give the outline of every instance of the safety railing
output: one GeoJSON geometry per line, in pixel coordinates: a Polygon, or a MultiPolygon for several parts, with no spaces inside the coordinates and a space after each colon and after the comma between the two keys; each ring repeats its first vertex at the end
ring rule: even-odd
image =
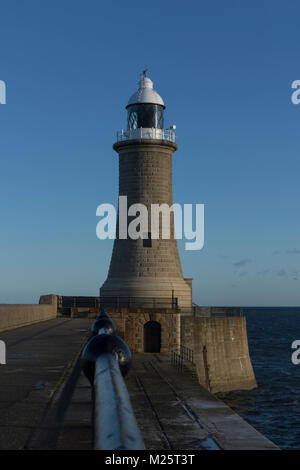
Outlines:
{"type": "Polygon", "coordinates": [[[133,412],[126,385],[123,378],[129,370],[132,358],[130,350],[126,343],[116,335],[116,327],[103,309],[95,322],[92,329],[93,336],[83,350],[81,361],[83,370],[92,385],[94,433],[94,450],[144,450],[144,443],[133,412]]]}
{"type": "Polygon", "coordinates": [[[194,354],[193,350],[185,346],[181,345],[180,348],[180,354],[184,360],[186,360],[194,364],[194,354]]]}
{"type": "Polygon", "coordinates": [[[173,350],[171,358],[173,360],[171,361],[174,366],[178,368],[176,369],[182,370],[183,368],[183,357],[179,354],[173,350]]]}
{"type": "Polygon", "coordinates": [[[110,307],[117,308],[119,307],[122,308],[132,307],[137,308],[161,308],[178,309],[178,297],[161,298],[157,297],[156,298],[146,297],[136,297],[114,296],[101,296],[100,301],[101,307],[106,308],[110,307]]]}
{"type": "Polygon", "coordinates": [[[243,316],[243,307],[204,307],[193,304],[191,307],[180,307],[181,315],[185,316],[204,317],[225,317],[223,316],[230,317],[243,316]]]}
{"type": "Polygon", "coordinates": [[[82,296],[58,296],[58,309],[69,308],[100,308],[100,297],[82,296]]]}
{"type": "Polygon", "coordinates": [[[117,131],[117,142],[121,141],[125,141],[139,139],[152,139],[165,140],[175,142],[175,131],[172,129],[145,128],[144,128],[139,128],[135,129],[130,129],[126,131],[122,129],[121,131],[117,131]]]}
{"type": "Polygon", "coordinates": [[[179,370],[183,370],[184,361],[187,361],[193,364],[194,364],[194,354],[193,350],[185,346],[181,345],[179,349],[179,352],[175,351],[172,352],[171,360],[172,364],[176,366],[179,370]]]}

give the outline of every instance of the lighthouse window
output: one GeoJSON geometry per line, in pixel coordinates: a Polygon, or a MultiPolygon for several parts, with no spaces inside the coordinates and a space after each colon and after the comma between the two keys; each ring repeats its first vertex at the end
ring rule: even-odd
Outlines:
{"type": "Polygon", "coordinates": [[[163,129],[164,125],[164,115],[163,106],[152,104],[142,103],[130,106],[128,110],[128,129],[145,128],[152,128],[163,129]]]}
{"type": "Polygon", "coordinates": [[[143,242],[143,247],[152,247],[152,243],[151,234],[149,231],[148,233],[144,235],[143,242]]]}
{"type": "Polygon", "coordinates": [[[163,129],[164,125],[164,119],[163,110],[158,110],[156,114],[156,125],[155,127],[159,129],[163,129]]]}
{"type": "Polygon", "coordinates": [[[128,117],[128,128],[131,129],[136,129],[138,126],[138,116],[137,112],[134,111],[130,111],[128,117]]]}

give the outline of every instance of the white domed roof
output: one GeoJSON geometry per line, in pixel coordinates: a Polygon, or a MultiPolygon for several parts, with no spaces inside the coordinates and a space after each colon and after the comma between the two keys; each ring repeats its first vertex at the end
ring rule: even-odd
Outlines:
{"type": "Polygon", "coordinates": [[[150,78],[144,75],[141,79],[139,83],[139,87],[138,91],[133,94],[129,100],[128,104],[127,104],[126,108],[131,105],[135,104],[144,103],[157,104],[165,107],[162,99],[158,93],[153,89],[153,83],[150,78]]]}

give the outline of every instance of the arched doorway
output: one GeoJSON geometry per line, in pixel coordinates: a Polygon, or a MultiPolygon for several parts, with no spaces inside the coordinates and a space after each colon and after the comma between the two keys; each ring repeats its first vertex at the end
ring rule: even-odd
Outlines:
{"type": "Polygon", "coordinates": [[[161,324],[155,321],[150,321],[144,324],[144,351],[147,352],[160,352],[161,344],[161,324]]]}

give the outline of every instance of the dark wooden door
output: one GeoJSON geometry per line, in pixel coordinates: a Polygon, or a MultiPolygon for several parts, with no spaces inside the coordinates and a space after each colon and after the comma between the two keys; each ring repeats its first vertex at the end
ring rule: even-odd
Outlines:
{"type": "Polygon", "coordinates": [[[148,321],[144,326],[144,351],[147,352],[160,352],[161,344],[161,324],[155,321],[148,321]]]}

